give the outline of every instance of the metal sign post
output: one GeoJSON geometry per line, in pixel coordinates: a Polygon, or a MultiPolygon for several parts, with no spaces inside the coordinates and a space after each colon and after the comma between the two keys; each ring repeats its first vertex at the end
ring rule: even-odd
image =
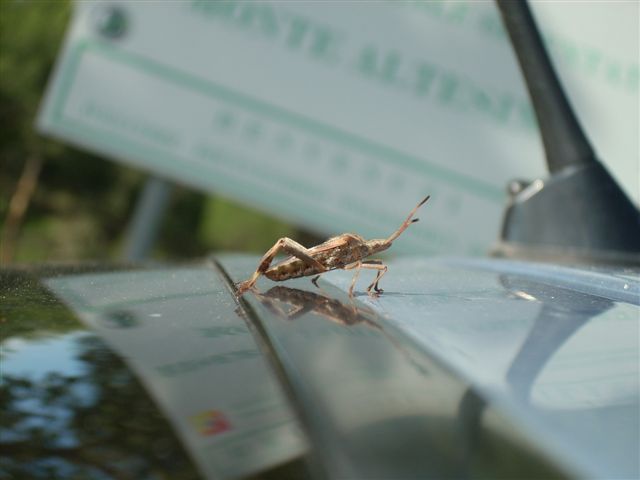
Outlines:
{"type": "Polygon", "coordinates": [[[153,248],[161,223],[169,201],[172,187],[170,183],[158,177],[152,177],[147,180],[139,197],[130,223],[127,230],[127,236],[123,252],[124,259],[135,262],[146,259],[153,248]]]}

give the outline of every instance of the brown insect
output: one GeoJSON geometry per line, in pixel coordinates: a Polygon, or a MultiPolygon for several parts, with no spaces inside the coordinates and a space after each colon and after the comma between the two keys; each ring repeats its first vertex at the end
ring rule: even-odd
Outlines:
{"type": "Polygon", "coordinates": [[[315,275],[312,281],[317,287],[317,280],[322,273],[335,269],[356,270],[349,289],[349,295],[353,297],[353,290],[361,268],[373,269],[377,271],[376,279],[366,288],[369,295],[375,295],[384,292],[379,287],[379,281],[388,269],[380,260],[364,260],[365,258],[389,248],[394,240],[399,237],[410,224],[419,221],[412,218],[419,207],[429,200],[429,195],[413,209],[400,227],[386,239],[378,239],[366,240],[357,234],[347,233],[332,238],[321,244],[311,248],[306,248],[300,244],[286,237],[281,238],[265,254],[261,260],[257,269],[249,280],[237,284],[237,295],[240,296],[253,287],[259,277],[263,275],[274,281],[282,281],[299,277],[315,275]],[[291,256],[271,267],[270,265],[277,254],[283,251],[291,256]]]}

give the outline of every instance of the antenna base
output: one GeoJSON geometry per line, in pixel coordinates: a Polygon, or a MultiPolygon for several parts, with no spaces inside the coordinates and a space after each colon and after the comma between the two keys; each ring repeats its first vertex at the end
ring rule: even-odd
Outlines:
{"type": "Polygon", "coordinates": [[[500,241],[492,252],[494,256],[568,262],[622,264],[640,266],[640,213],[600,162],[595,161],[586,165],[568,166],[544,180],[536,180],[528,184],[521,182],[512,182],[509,189],[510,200],[505,213],[500,241]]]}

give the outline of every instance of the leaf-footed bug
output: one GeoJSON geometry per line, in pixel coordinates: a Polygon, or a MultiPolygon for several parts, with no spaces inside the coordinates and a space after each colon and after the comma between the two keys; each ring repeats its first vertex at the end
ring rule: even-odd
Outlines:
{"type": "Polygon", "coordinates": [[[274,281],[283,281],[288,279],[314,275],[312,282],[317,286],[317,280],[321,274],[331,270],[340,269],[348,270],[357,269],[349,289],[349,295],[353,297],[353,290],[361,268],[373,269],[378,271],[374,280],[367,288],[368,295],[376,295],[383,292],[378,285],[380,280],[387,270],[387,266],[383,264],[381,260],[364,260],[369,256],[387,249],[391,246],[393,241],[399,237],[409,225],[419,220],[412,218],[418,209],[429,200],[430,196],[426,196],[410,213],[406,219],[398,229],[386,239],[378,239],[366,240],[357,234],[347,233],[331,238],[323,243],[311,248],[306,248],[300,244],[286,237],[281,238],[265,253],[251,278],[237,285],[237,296],[241,296],[248,290],[252,288],[261,274],[274,281]],[[290,256],[273,266],[270,266],[274,258],[281,250],[290,256]]]}

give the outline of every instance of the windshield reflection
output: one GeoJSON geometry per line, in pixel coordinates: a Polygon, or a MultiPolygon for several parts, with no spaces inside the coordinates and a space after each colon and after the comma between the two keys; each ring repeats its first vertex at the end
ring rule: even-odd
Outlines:
{"type": "MultiPolygon", "coordinates": [[[[517,399],[524,405],[532,405],[532,393],[542,371],[572,338],[593,319],[613,308],[616,303],[609,299],[532,281],[517,275],[499,275],[499,282],[506,290],[508,295],[524,302],[537,302],[540,306],[537,315],[514,357],[508,366],[505,376],[506,382],[517,399]]],[[[488,405],[475,389],[469,388],[462,397],[458,412],[460,447],[460,466],[467,466],[475,451],[481,447],[482,439],[484,413],[488,405]]],[[[589,422],[595,422],[598,418],[587,409],[576,411],[574,419],[567,422],[567,427],[576,428],[574,422],[579,424],[581,415],[589,416],[589,422]]],[[[554,420],[560,424],[567,421],[556,415],[554,420]]],[[[554,415],[553,408],[546,407],[548,415],[554,415]]],[[[604,431],[612,426],[602,425],[604,431]]],[[[469,472],[463,471],[465,477],[469,472]]]]}
{"type": "Polygon", "coordinates": [[[453,377],[449,371],[414,344],[410,338],[373,306],[364,306],[333,285],[310,290],[277,285],[263,293],[255,291],[246,298],[262,323],[261,328],[275,352],[295,399],[300,402],[310,434],[320,448],[314,450],[328,467],[331,478],[470,478],[474,476],[507,477],[513,462],[530,462],[532,475],[538,478],[558,478],[558,472],[497,429],[483,429],[482,443],[498,452],[492,465],[479,465],[479,449],[473,450],[466,433],[477,439],[467,427],[477,425],[461,424],[458,408],[467,386],[453,377]]]}
{"type": "Polygon", "coordinates": [[[3,344],[3,372],[0,388],[2,417],[0,448],[2,452],[0,471],[7,473],[13,478],[152,478],[160,472],[176,479],[200,478],[171,428],[124,361],[112,352],[101,339],[83,330],[32,339],[14,339],[3,344]],[[41,366],[25,371],[25,365],[39,359],[41,366]]]}
{"type": "Polygon", "coordinates": [[[0,316],[6,323],[1,353],[2,357],[0,445],[0,477],[20,478],[145,479],[239,478],[254,475],[299,475],[307,470],[301,458],[307,450],[306,438],[245,323],[234,312],[236,305],[221,278],[213,270],[202,267],[57,275],[38,280],[19,273],[3,285],[21,285],[17,290],[23,298],[7,297],[10,301],[0,305],[0,316]]]}
{"type": "Polygon", "coordinates": [[[608,299],[558,287],[553,288],[553,301],[549,301],[549,286],[516,276],[500,275],[500,281],[505,288],[516,297],[525,301],[533,301],[541,303],[541,308],[518,352],[513,359],[506,374],[506,379],[515,394],[526,402],[530,401],[532,387],[540,373],[549,361],[573,335],[592,319],[614,307],[614,302],[608,299]]]}

